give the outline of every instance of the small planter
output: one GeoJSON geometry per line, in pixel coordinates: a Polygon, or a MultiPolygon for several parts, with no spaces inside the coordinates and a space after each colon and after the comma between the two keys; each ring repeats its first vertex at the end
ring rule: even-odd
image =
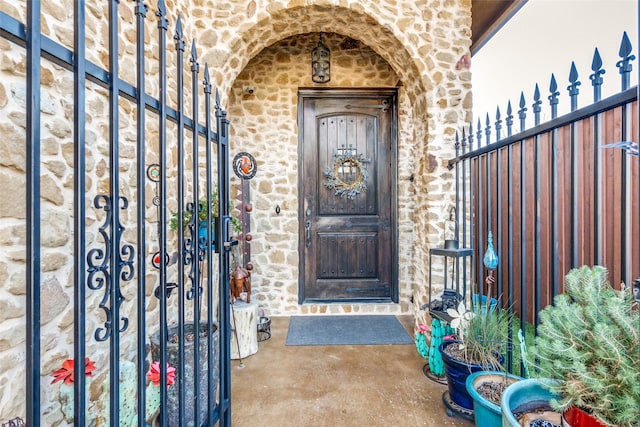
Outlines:
{"type": "Polygon", "coordinates": [[[518,381],[508,387],[503,394],[501,401],[502,419],[502,427],[522,427],[514,414],[533,412],[541,410],[550,410],[550,400],[560,398],[545,387],[544,383],[552,381],[548,379],[527,379],[518,381]]]}
{"type": "Polygon", "coordinates": [[[572,407],[563,413],[562,418],[562,427],[606,427],[606,425],[602,423],[597,419],[584,411],[576,407],[572,407]]]}
{"type": "MultiPolygon", "coordinates": [[[[470,364],[463,361],[451,358],[444,350],[447,346],[454,344],[459,344],[459,341],[445,341],[438,347],[443,360],[445,368],[445,375],[447,380],[448,392],[450,400],[456,405],[462,408],[461,415],[471,419],[473,411],[473,400],[467,391],[466,386],[467,377],[474,372],[489,370],[491,368],[486,366],[477,364],[470,364]]],[[[456,408],[448,408],[453,410],[456,408]]],[[[447,403],[443,396],[446,405],[447,403]]]]}
{"type": "MultiPolygon", "coordinates": [[[[201,425],[207,421],[208,405],[208,369],[212,369],[214,386],[213,391],[217,396],[217,386],[219,379],[219,335],[218,326],[214,321],[212,334],[213,360],[211,364],[208,363],[208,326],[207,322],[201,322],[199,330],[200,334],[199,349],[199,376],[198,380],[199,390],[199,415],[197,424],[195,423],[194,404],[195,399],[194,386],[194,347],[193,339],[194,333],[194,325],[188,323],[184,325],[184,342],[184,360],[180,360],[179,345],[177,341],[178,333],[178,325],[168,327],[168,341],[167,345],[168,363],[176,368],[177,374],[180,366],[184,363],[185,377],[181,378],[177,375],[175,384],[167,389],[167,414],[169,426],[179,426],[179,383],[184,380],[185,390],[185,426],[201,425]]],[[[160,360],[160,354],[159,333],[151,337],[151,352],[154,360],[160,360]]]]}
{"type": "Polygon", "coordinates": [[[213,222],[212,223],[211,238],[212,238],[210,246],[206,244],[207,240],[207,221],[199,221],[198,232],[198,240],[199,248],[206,250],[211,247],[213,251],[217,253],[216,246],[216,240],[215,231],[217,228],[218,218],[212,218],[213,222]]]}
{"type": "Polygon", "coordinates": [[[477,390],[482,384],[489,382],[499,382],[506,381],[509,385],[523,379],[517,376],[496,371],[480,371],[469,375],[466,381],[466,387],[467,391],[473,400],[474,418],[476,427],[500,427],[502,424],[502,412],[500,406],[490,401],[480,394],[477,390]]]}

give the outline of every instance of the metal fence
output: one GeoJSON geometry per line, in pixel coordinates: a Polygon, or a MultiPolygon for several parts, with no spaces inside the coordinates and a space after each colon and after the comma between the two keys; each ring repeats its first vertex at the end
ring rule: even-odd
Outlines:
{"type": "Polygon", "coordinates": [[[579,75],[574,63],[571,67],[567,89],[572,111],[560,117],[556,114],[560,93],[554,74],[550,78],[548,101],[552,120],[540,123],[542,102],[539,86],[535,86],[532,105],[534,128],[525,129],[528,107],[522,92],[517,112],[508,104],[504,121],[498,108],[493,122],[487,117],[483,128],[479,118],[475,130],[472,124],[460,131],[455,140],[456,157],[448,162],[457,177],[456,204],[463,242],[473,248],[474,262],[469,266],[473,283],[477,283],[476,292],[483,293],[487,271],[482,262],[490,231],[500,261],[496,272],[496,288],[493,293],[501,296],[504,306],[512,308],[521,318],[520,326],[525,332],[525,320],[537,325],[539,312],[563,291],[563,277],[572,268],[584,265],[603,265],[609,269],[611,283],[618,287],[622,281],[629,286],[640,273],[640,160],[638,156],[638,87],[630,87],[630,75],[635,57],[626,32],[620,46],[618,66],[621,82],[621,92],[601,100],[604,69],[597,48],[593,56],[591,80],[594,104],[578,109],[579,75]],[[517,134],[514,123],[514,113],[520,124],[517,134]]]}
{"type": "MultiPolygon", "coordinates": [[[[228,121],[217,94],[213,100],[208,65],[200,70],[195,42],[191,42],[190,65],[192,88],[183,88],[185,43],[180,21],[175,22],[175,33],[170,35],[165,3],[159,0],[155,14],[157,21],[157,77],[158,100],[147,94],[145,86],[145,65],[149,47],[145,42],[145,20],[150,19],[146,4],[134,0],[136,35],[136,87],[120,79],[118,39],[125,36],[119,30],[118,0],[108,1],[108,70],[86,60],[85,33],[85,1],[76,0],[73,12],[73,50],[69,49],[41,34],[41,1],[27,1],[27,18],[24,24],[4,13],[0,13],[0,36],[25,49],[27,59],[26,82],[26,263],[26,423],[30,426],[41,426],[42,376],[50,373],[43,372],[41,319],[42,261],[41,115],[41,62],[45,60],[73,73],[73,299],[74,361],[86,360],[88,341],[104,342],[108,347],[109,425],[125,425],[120,413],[123,399],[135,400],[137,425],[145,426],[145,375],[150,361],[146,344],[152,326],[159,330],[159,348],[160,384],[167,384],[167,362],[177,363],[176,393],[179,425],[188,425],[189,412],[206,416],[197,418],[197,425],[230,425],[230,333],[228,292],[230,236],[228,150],[228,121]],[[86,123],[87,89],[96,87],[105,92],[109,120],[108,139],[108,159],[109,189],[103,194],[87,195],[86,123]],[[136,143],[135,200],[130,201],[120,191],[126,184],[120,176],[122,166],[120,104],[125,102],[135,105],[135,123],[136,143]],[[177,241],[169,242],[167,201],[169,186],[168,175],[174,176],[178,220],[177,241]],[[135,396],[121,396],[122,363],[128,356],[136,360],[135,396]],[[102,212],[99,246],[87,247],[86,215],[89,208],[102,212]],[[92,335],[87,333],[87,297],[96,293],[102,295],[99,307],[102,321],[92,335]],[[199,237],[197,219],[203,198],[210,207],[216,194],[219,200],[217,213],[207,208],[206,237],[199,237]],[[169,319],[176,319],[177,362],[168,354],[169,319]],[[175,76],[167,76],[167,36],[175,40],[175,76]],[[135,355],[125,355],[120,336],[132,328],[135,332],[135,355]],[[157,210],[157,237],[150,241],[147,228],[150,209],[157,210]],[[168,106],[168,78],[175,78],[176,109],[168,106]],[[206,336],[195,333],[187,342],[189,322],[206,325],[206,336]],[[157,307],[150,312],[149,279],[156,283],[157,307]],[[136,321],[131,323],[121,310],[124,304],[136,306],[136,321]],[[121,287],[128,283],[135,285],[135,298],[125,299],[121,287]],[[167,171],[170,150],[177,152],[177,171],[167,171]],[[149,123],[148,115],[155,117],[157,134],[151,139],[146,130],[149,123]],[[193,378],[207,380],[186,382],[185,371],[192,362],[193,378]],[[150,185],[158,188],[151,207],[146,192],[150,185]],[[177,268],[177,283],[169,283],[168,268],[177,268]],[[146,156],[150,149],[155,152],[159,163],[153,165],[146,156]],[[127,230],[135,230],[135,242],[126,242],[125,237],[127,230]],[[170,245],[178,250],[174,266],[168,251],[170,245]],[[185,93],[191,100],[191,118],[184,104],[185,93]],[[201,102],[205,106],[204,125],[199,122],[201,102]],[[173,129],[176,146],[169,145],[167,139],[173,129]],[[154,261],[148,254],[152,245],[157,245],[154,261]],[[206,242],[213,240],[218,251],[210,250],[206,242]],[[212,216],[222,218],[212,230],[212,216]],[[189,154],[185,134],[192,135],[189,154]],[[135,206],[135,213],[124,215],[130,205],[135,206]],[[215,340],[213,331],[218,328],[220,340],[215,340]],[[93,199],[93,207],[86,205],[86,198],[93,199]],[[208,344],[204,355],[200,340],[208,344]],[[192,165],[187,164],[184,154],[191,157],[192,165]]],[[[84,363],[74,365],[74,425],[88,425],[84,363]]],[[[160,425],[169,426],[170,388],[160,387],[160,425]]]]}

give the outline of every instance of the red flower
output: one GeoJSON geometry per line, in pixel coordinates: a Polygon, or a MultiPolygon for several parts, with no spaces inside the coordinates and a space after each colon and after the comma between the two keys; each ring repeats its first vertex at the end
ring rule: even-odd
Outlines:
{"type": "MultiPolygon", "coordinates": [[[[154,385],[159,386],[160,384],[160,369],[159,362],[155,360],[151,365],[146,375],[149,380],[153,382],[154,385]]],[[[175,368],[170,366],[167,362],[166,378],[167,382],[167,386],[173,385],[175,383],[175,379],[176,375],[175,368]]]]}
{"type": "MultiPolygon", "coordinates": [[[[51,383],[62,381],[66,384],[74,384],[74,359],[68,359],[63,362],[62,368],[55,371],[51,374],[54,378],[51,383]]],[[[89,357],[85,358],[85,377],[92,377],[92,372],[96,369],[95,362],[90,360],[89,357]]]]}

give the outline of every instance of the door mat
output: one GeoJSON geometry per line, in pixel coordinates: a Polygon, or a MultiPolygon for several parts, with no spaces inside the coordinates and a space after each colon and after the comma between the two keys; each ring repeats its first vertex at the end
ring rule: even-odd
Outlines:
{"type": "Polygon", "coordinates": [[[413,344],[414,340],[410,336],[395,316],[389,315],[343,315],[339,316],[291,316],[286,341],[287,346],[339,345],[378,345],[401,344],[413,344]]]}

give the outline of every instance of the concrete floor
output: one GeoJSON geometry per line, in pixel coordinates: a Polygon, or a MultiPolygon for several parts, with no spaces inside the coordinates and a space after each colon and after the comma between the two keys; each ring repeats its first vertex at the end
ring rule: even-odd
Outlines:
{"type": "MultiPolygon", "coordinates": [[[[240,369],[238,360],[232,360],[232,425],[237,427],[340,426],[458,426],[471,427],[473,423],[462,419],[447,417],[441,398],[446,386],[437,384],[427,379],[421,370],[426,361],[418,354],[414,345],[330,346],[285,346],[289,317],[273,317],[271,327],[271,339],[259,343],[259,349],[257,353],[243,360],[244,367],[240,369]]],[[[401,322],[413,337],[413,317],[401,316],[401,322]]]]}

